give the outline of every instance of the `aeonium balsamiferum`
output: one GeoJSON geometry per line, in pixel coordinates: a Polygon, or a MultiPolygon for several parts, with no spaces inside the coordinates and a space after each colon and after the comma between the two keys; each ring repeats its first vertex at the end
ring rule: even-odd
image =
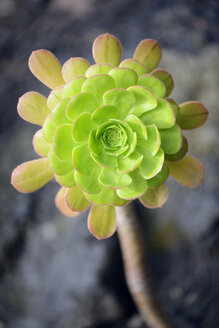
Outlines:
{"type": "Polygon", "coordinates": [[[54,55],[45,49],[32,52],[29,61],[30,70],[37,78],[52,90],[47,98],[36,92],[27,92],[18,101],[18,113],[25,120],[41,126],[32,139],[35,152],[42,157],[22,164],[13,171],[12,184],[18,190],[25,193],[32,192],[42,187],[54,177],[61,187],[56,196],[56,205],[64,215],[73,216],[91,206],[88,218],[88,226],[92,234],[99,239],[110,237],[116,229],[116,220],[115,207],[124,205],[138,197],[142,204],[150,208],[161,207],[168,199],[168,191],[165,182],[170,174],[179,182],[189,187],[196,187],[204,181],[204,167],[197,159],[187,155],[188,143],[181,130],[198,128],[206,122],[208,112],[200,102],[192,101],[179,105],[170,97],[173,87],[173,79],[167,71],[156,68],[161,59],[161,48],[156,40],[146,39],[139,43],[132,57],[121,61],[122,49],[120,42],[114,35],[102,34],[93,42],[94,65],[79,57],[71,58],[62,66],[54,55]]]}

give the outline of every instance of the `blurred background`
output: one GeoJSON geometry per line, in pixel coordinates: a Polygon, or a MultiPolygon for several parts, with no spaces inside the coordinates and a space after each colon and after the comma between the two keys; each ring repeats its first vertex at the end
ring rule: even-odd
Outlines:
{"type": "Polygon", "coordinates": [[[163,57],[160,67],[171,72],[175,81],[173,96],[178,103],[190,100],[201,100],[210,112],[207,124],[203,127],[188,133],[190,145],[189,153],[202,161],[206,165],[207,176],[205,184],[196,190],[191,190],[179,185],[170,178],[168,183],[170,190],[168,203],[160,210],[145,210],[139,203],[135,203],[136,211],[143,226],[151,266],[159,300],[167,314],[182,328],[215,328],[219,327],[219,162],[219,114],[218,110],[219,78],[219,2],[215,0],[137,0],[0,0],[0,184],[0,328],[146,328],[137,312],[126,286],[117,236],[100,242],[90,235],[86,226],[86,212],[73,219],[63,217],[54,206],[54,198],[59,186],[53,181],[39,191],[29,195],[20,194],[10,186],[11,171],[21,162],[37,158],[32,147],[32,136],[38,128],[20,119],[16,112],[17,99],[25,92],[35,90],[47,96],[50,91],[33,77],[28,69],[27,62],[32,50],[43,48],[53,51],[63,64],[69,57],[82,56],[93,62],[91,54],[92,43],[97,35],[108,32],[116,35],[123,43],[123,57],[131,57],[138,42],[145,38],[157,38],[163,49],[163,57]]]}

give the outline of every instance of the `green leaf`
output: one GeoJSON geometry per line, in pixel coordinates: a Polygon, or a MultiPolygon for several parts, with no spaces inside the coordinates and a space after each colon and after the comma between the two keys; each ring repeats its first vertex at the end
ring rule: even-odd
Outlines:
{"type": "Polygon", "coordinates": [[[140,171],[141,171],[142,175],[145,179],[150,179],[160,172],[162,168],[164,161],[164,153],[162,149],[160,148],[156,155],[152,156],[150,152],[145,149],[142,148],[137,150],[143,155],[143,159],[139,167],[140,171]]]}
{"type": "Polygon", "coordinates": [[[136,85],[138,80],[138,76],[136,72],[133,70],[128,68],[120,67],[116,67],[118,68],[113,68],[109,73],[110,77],[111,75],[112,77],[115,82],[116,88],[122,88],[126,89],[131,86],[136,85]]]}
{"type": "Polygon", "coordinates": [[[159,44],[156,40],[149,39],[145,39],[139,43],[135,51],[133,58],[139,60],[146,68],[146,73],[150,72],[158,65],[160,61],[162,56],[162,52],[161,48],[159,44]]]}
{"type": "Polygon", "coordinates": [[[115,206],[122,207],[127,204],[130,203],[130,200],[123,199],[118,196],[115,190],[114,192],[114,199],[112,205],[115,206]]]}
{"type": "Polygon", "coordinates": [[[115,208],[112,206],[103,206],[99,205],[95,206],[94,204],[91,209],[88,218],[88,228],[92,235],[96,237],[96,238],[100,240],[103,239],[108,238],[113,235],[116,229],[116,219],[115,208]]]}
{"type": "Polygon", "coordinates": [[[188,144],[187,140],[183,135],[183,142],[181,147],[178,152],[177,152],[173,154],[165,154],[165,158],[170,161],[177,161],[183,158],[188,151],[188,144]]]}
{"type": "Polygon", "coordinates": [[[167,162],[171,176],[175,179],[180,183],[187,187],[194,188],[199,186],[204,182],[205,178],[205,169],[202,163],[196,159],[190,156],[185,156],[184,158],[178,161],[173,162],[167,161],[167,162]]]}
{"type": "Polygon", "coordinates": [[[71,158],[66,160],[60,160],[55,153],[53,149],[53,147],[52,146],[49,152],[48,157],[49,163],[52,169],[56,175],[63,175],[73,170],[73,163],[71,158]]]}
{"type": "Polygon", "coordinates": [[[52,89],[56,88],[58,86],[65,84],[64,80],[63,79],[61,69],[61,65],[57,58],[49,51],[47,50],[35,50],[37,51],[33,51],[29,59],[29,67],[33,75],[36,77],[43,83],[47,86],[52,89]]]}
{"type": "Polygon", "coordinates": [[[114,89],[107,92],[103,95],[103,103],[105,104],[114,105],[118,107],[119,111],[119,119],[124,119],[130,111],[134,102],[135,102],[135,96],[130,92],[124,89],[114,89]]]}
{"type": "Polygon", "coordinates": [[[139,174],[139,170],[138,169],[134,171],[129,173],[132,179],[132,183],[128,186],[124,188],[120,189],[119,189],[116,191],[118,196],[124,199],[128,199],[127,200],[131,199],[135,199],[143,195],[145,192],[147,188],[147,183],[145,179],[139,174]]]}
{"type": "Polygon", "coordinates": [[[109,90],[113,89],[115,88],[115,84],[113,78],[110,76],[106,74],[99,74],[101,75],[96,75],[89,78],[85,81],[82,87],[82,92],[88,92],[94,95],[99,105],[103,104],[103,99],[102,101],[103,94],[109,90]]]}
{"type": "Polygon", "coordinates": [[[56,105],[52,112],[51,116],[51,120],[54,125],[58,126],[62,124],[71,124],[74,122],[68,118],[67,119],[66,113],[66,109],[68,104],[70,100],[70,98],[64,98],[56,105]]]}
{"type": "Polygon", "coordinates": [[[157,106],[157,100],[153,93],[151,91],[144,87],[140,86],[133,86],[128,88],[128,89],[135,97],[135,102],[132,107],[132,114],[139,116],[144,113],[151,110],[157,106]]]}
{"type": "Polygon", "coordinates": [[[182,146],[183,138],[181,130],[177,124],[174,125],[174,126],[168,129],[160,129],[159,131],[161,138],[161,146],[165,153],[169,154],[173,154],[179,151],[182,146]]]}
{"type": "Polygon", "coordinates": [[[168,190],[165,184],[163,184],[161,185],[155,189],[148,189],[145,194],[141,197],[140,198],[140,202],[145,206],[152,209],[153,208],[159,208],[163,206],[166,202],[168,199],[168,190]]]}
{"type": "Polygon", "coordinates": [[[152,74],[162,81],[164,84],[166,88],[166,97],[168,97],[171,93],[174,87],[174,82],[172,76],[166,71],[162,69],[157,69],[153,71],[152,74]]]}
{"type": "Polygon", "coordinates": [[[98,74],[107,74],[113,67],[113,65],[105,63],[101,63],[103,64],[96,64],[89,67],[86,73],[86,77],[88,78],[98,74]]]}
{"type": "Polygon", "coordinates": [[[85,112],[86,113],[83,113],[79,116],[78,116],[73,125],[72,134],[73,138],[75,141],[76,142],[87,142],[88,140],[89,135],[91,131],[95,126],[94,124],[91,120],[91,116],[89,113],[85,112]]]}
{"type": "Polygon", "coordinates": [[[129,115],[125,120],[127,122],[134,132],[136,132],[138,140],[139,139],[147,139],[147,131],[145,126],[140,119],[136,117],[136,116],[132,114],[133,115],[129,115]]]}
{"type": "Polygon", "coordinates": [[[45,120],[51,112],[47,106],[47,99],[39,93],[31,91],[33,92],[28,92],[23,95],[23,96],[19,98],[19,101],[17,106],[18,114],[25,120],[31,123],[39,125],[43,125],[43,124],[45,120]]]}
{"type": "Polygon", "coordinates": [[[56,195],[55,200],[56,207],[58,208],[60,212],[66,216],[73,217],[77,216],[78,214],[78,212],[71,211],[68,206],[67,206],[64,198],[66,189],[67,188],[63,187],[62,186],[56,195]]]}
{"type": "Polygon", "coordinates": [[[62,160],[66,160],[71,158],[72,154],[73,146],[74,148],[75,144],[73,140],[71,130],[72,132],[72,125],[68,124],[64,124],[59,127],[56,130],[54,137],[53,144],[54,150],[57,156],[62,160]]]}
{"type": "Polygon", "coordinates": [[[66,114],[68,118],[74,120],[81,114],[85,112],[92,114],[93,112],[98,106],[97,102],[94,96],[90,93],[81,93],[72,98],[71,101],[70,101],[66,110],[66,114]]]}
{"type": "Polygon", "coordinates": [[[66,83],[67,83],[73,78],[76,76],[84,76],[86,72],[90,65],[90,63],[86,60],[83,58],[77,57],[73,57],[75,58],[70,58],[69,60],[65,62],[62,68],[62,71],[63,77],[66,83]]]}
{"type": "Polygon", "coordinates": [[[148,125],[146,128],[147,138],[146,140],[141,138],[138,139],[138,141],[137,146],[146,150],[149,151],[152,155],[153,156],[157,153],[160,147],[161,141],[159,132],[156,126],[157,125],[151,124],[153,125],[148,125]]]}
{"type": "Polygon", "coordinates": [[[49,95],[47,100],[47,104],[48,108],[52,111],[55,106],[60,102],[63,97],[62,96],[63,86],[58,86],[60,87],[57,87],[51,91],[49,95]]]}
{"type": "Polygon", "coordinates": [[[179,107],[176,102],[172,99],[170,98],[166,98],[166,99],[168,102],[172,107],[175,113],[176,121],[176,123],[178,123],[180,119],[180,111],[179,107]]]}
{"type": "Polygon", "coordinates": [[[15,189],[19,191],[24,193],[28,193],[33,192],[39,189],[49,182],[53,177],[53,173],[50,167],[49,168],[48,159],[46,158],[43,158],[39,159],[26,162],[16,167],[12,173],[11,179],[11,183],[15,189]]]}
{"type": "Polygon", "coordinates": [[[49,150],[51,146],[51,144],[50,144],[44,139],[43,134],[43,130],[41,129],[34,134],[33,141],[33,145],[35,152],[41,156],[46,157],[48,154],[49,150]]]}
{"type": "Polygon", "coordinates": [[[122,155],[118,157],[118,167],[117,169],[118,173],[126,173],[132,171],[139,166],[144,156],[136,151],[135,151],[128,157],[124,158],[122,155]]]}
{"type": "Polygon", "coordinates": [[[70,187],[74,187],[76,184],[74,177],[74,171],[73,169],[67,173],[63,175],[55,175],[55,178],[58,183],[63,186],[70,188],[70,187]]]}
{"type": "Polygon", "coordinates": [[[99,183],[98,179],[101,169],[102,168],[96,167],[95,167],[93,171],[91,176],[88,176],[82,175],[77,171],[75,171],[75,180],[77,184],[83,191],[88,193],[95,194],[99,193],[102,189],[102,185],[99,183]]]}
{"type": "Polygon", "coordinates": [[[184,103],[180,105],[180,119],[179,124],[181,128],[185,130],[190,129],[194,129],[199,127],[203,125],[206,121],[208,116],[208,112],[205,106],[201,103],[197,101],[190,101],[184,103]]]}
{"type": "Polygon", "coordinates": [[[157,107],[150,111],[143,113],[140,117],[144,124],[148,125],[149,124],[154,124],[160,129],[166,129],[172,127],[175,123],[175,115],[174,111],[170,105],[166,100],[162,99],[158,99],[157,102],[157,107]]]}
{"type": "Polygon", "coordinates": [[[99,182],[104,186],[109,187],[115,189],[123,188],[129,185],[132,181],[131,177],[128,174],[124,173],[117,173],[116,169],[111,167],[103,167],[101,171],[101,173],[99,177],[99,182]]]}
{"type": "Polygon", "coordinates": [[[156,176],[148,180],[147,179],[148,188],[150,188],[152,189],[157,187],[164,183],[167,179],[169,175],[169,170],[167,165],[165,161],[162,168],[162,169],[156,176]]]}
{"type": "Polygon", "coordinates": [[[82,144],[78,146],[76,146],[73,150],[73,160],[74,166],[77,171],[83,175],[87,175],[85,176],[91,175],[94,169],[97,165],[94,161],[90,154],[87,144],[82,144]]]}
{"type": "Polygon", "coordinates": [[[99,153],[101,154],[99,155],[97,155],[93,153],[91,153],[91,156],[98,165],[102,166],[106,166],[113,167],[117,166],[117,157],[106,153],[103,151],[99,153]]]}
{"type": "Polygon", "coordinates": [[[114,196],[115,192],[114,190],[106,187],[103,187],[100,193],[96,194],[91,194],[85,193],[85,196],[88,200],[96,205],[108,205],[112,204],[113,200],[114,200],[114,196]]]}
{"type": "Polygon", "coordinates": [[[76,76],[65,85],[63,89],[62,96],[63,97],[67,97],[72,98],[78,94],[81,93],[81,89],[83,84],[86,80],[86,77],[82,76],[76,76]]]}
{"type": "Polygon", "coordinates": [[[106,63],[111,64],[114,66],[118,66],[120,62],[122,53],[122,47],[120,42],[119,39],[114,36],[110,34],[106,33],[106,34],[101,35],[96,38],[93,44],[93,57],[96,63],[106,63]]]}
{"type": "Polygon", "coordinates": [[[141,76],[138,81],[138,85],[148,88],[156,97],[164,97],[166,93],[166,88],[163,82],[151,74],[146,74],[142,76],[141,76]]]}
{"type": "Polygon", "coordinates": [[[116,119],[119,115],[119,111],[117,107],[113,105],[102,105],[94,111],[91,118],[93,122],[94,122],[98,125],[99,125],[106,122],[110,119],[116,119]]]}
{"type": "Polygon", "coordinates": [[[71,188],[67,188],[65,192],[65,201],[67,206],[73,211],[75,211],[80,212],[85,210],[90,206],[90,202],[85,198],[84,193],[77,187],[79,186],[75,186],[71,188]]]}
{"type": "Polygon", "coordinates": [[[135,71],[138,75],[139,76],[140,76],[146,73],[146,69],[144,65],[139,61],[137,59],[129,58],[124,60],[120,63],[119,67],[122,67],[129,68],[135,71]]]}
{"type": "Polygon", "coordinates": [[[43,136],[46,141],[50,143],[52,143],[54,134],[56,129],[56,127],[51,121],[51,116],[52,115],[48,116],[46,120],[44,121],[43,128],[43,136]]]}

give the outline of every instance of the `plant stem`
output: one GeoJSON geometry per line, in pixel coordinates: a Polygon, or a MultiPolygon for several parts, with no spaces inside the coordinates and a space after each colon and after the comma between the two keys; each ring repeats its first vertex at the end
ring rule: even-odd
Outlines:
{"type": "Polygon", "coordinates": [[[139,311],[143,318],[150,328],[177,328],[167,320],[156,300],[155,293],[153,289],[146,253],[146,247],[138,220],[131,204],[130,204],[125,207],[116,207],[118,227],[117,229],[122,251],[124,265],[126,278],[129,289],[139,311]]]}

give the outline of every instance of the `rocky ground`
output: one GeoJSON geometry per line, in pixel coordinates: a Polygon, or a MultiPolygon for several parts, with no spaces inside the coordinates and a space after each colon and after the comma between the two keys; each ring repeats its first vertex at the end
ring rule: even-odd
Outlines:
{"type": "Polygon", "coordinates": [[[109,240],[98,242],[87,232],[85,212],[75,219],[63,218],[55,208],[53,199],[58,187],[52,182],[41,190],[31,195],[18,194],[10,185],[10,174],[14,167],[23,161],[36,158],[31,145],[32,136],[37,129],[19,118],[16,111],[17,98],[29,90],[35,90],[48,95],[48,90],[32,77],[27,67],[27,60],[32,50],[44,47],[54,52],[62,62],[71,56],[83,56],[91,60],[91,47],[93,39],[100,33],[109,32],[119,36],[124,46],[124,56],[128,58],[139,41],[146,37],[158,39],[165,52],[160,66],[172,72],[175,82],[174,98],[180,102],[199,98],[208,108],[210,113],[208,123],[200,130],[189,132],[190,153],[200,159],[206,165],[207,175],[206,183],[196,190],[188,190],[169,179],[170,194],[168,203],[161,210],[147,211],[136,202],[136,211],[144,225],[151,265],[159,299],[166,313],[177,323],[179,328],[217,328],[219,324],[218,312],[219,286],[218,282],[219,264],[218,260],[219,254],[219,160],[218,139],[219,135],[218,92],[218,53],[218,1],[193,1],[156,0],[152,1],[116,0],[105,1],[95,0],[0,0],[0,97],[1,101],[0,140],[1,163],[0,168],[0,328],[141,328],[145,327],[134,306],[125,283],[118,240],[116,235],[109,240]]]}

